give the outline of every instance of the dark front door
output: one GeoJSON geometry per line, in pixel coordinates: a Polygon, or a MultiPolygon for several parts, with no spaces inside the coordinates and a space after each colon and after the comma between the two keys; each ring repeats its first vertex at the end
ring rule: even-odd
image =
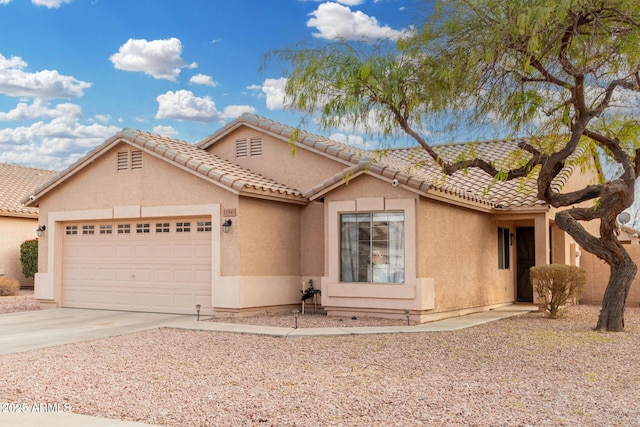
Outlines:
{"type": "Polygon", "coordinates": [[[517,268],[516,272],[517,276],[517,302],[533,302],[533,290],[529,274],[529,269],[535,265],[535,250],[534,227],[518,227],[516,230],[516,260],[517,268]]]}

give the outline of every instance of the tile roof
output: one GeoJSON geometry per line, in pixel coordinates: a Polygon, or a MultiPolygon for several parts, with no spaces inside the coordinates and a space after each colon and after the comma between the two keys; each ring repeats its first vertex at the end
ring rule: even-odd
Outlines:
{"type": "MultiPolygon", "coordinates": [[[[303,193],[305,197],[311,197],[344,180],[346,176],[362,171],[373,173],[392,179],[398,179],[400,183],[422,192],[433,192],[493,207],[505,208],[510,207],[529,207],[546,204],[537,198],[537,174],[535,170],[526,178],[496,182],[485,172],[477,168],[460,171],[450,176],[443,176],[440,170],[421,147],[415,147],[374,151],[364,150],[304,131],[252,114],[247,113],[218,132],[197,144],[200,148],[207,148],[231,129],[243,124],[253,127],[286,139],[294,139],[297,144],[319,151],[352,164],[352,166],[303,193]]],[[[463,156],[481,153],[484,159],[505,167],[514,165],[526,153],[518,148],[519,139],[513,139],[440,145],[432,147],[446,160],[452,161],[463,156]]],[[[573,171],[572,166],[566,166],[553,183],[554,190],[559,191],[573,171]]]]}
{"type": "Polygon", "coordinates": [[[250,190],[254,192],[259,192],[276,195],[284,195],[303,200],[302,193],[297,190],[276,182],[261,175],[241,167],[197,147],[193,144],[187,142],[149,133],[128,129],[121,131],[121,138],[149,151],[156,153],[169,160],[184,166],[200,175],[210,178],[222,184],[239,192],[250,190]]]}
{"type": "MultiPolygon", "coordinates": [[[[504,182],[494,180],[482,170],[475,168],[457,172],[451,176],[444,176],[426,152],[418,147],[368,151],[320,136],[253,114],[244,114],[215,133],[196,144],[131,129],[124,129],[88,154],[65,171],[55,181],[60,180],[119,141],[124,141],[189,170],[202,177],[216,182],[240,194],[269,198],[284,199],[299,203],[304,203],[328,191],[332,186],[342,183],[346,178],[363,172],[376,174],[390,180],[396,179],[407,188],[425,194],[437,194],[453,199],[470,201],[488,208],[531,207],[546,205],[537,196],[536,173],[535,169],[528,177],[504,182]],[[206,149],[240,126],[248,126],[287,141],[292,140],[299,145],[345,163],[345,169],[314,187],[303,191],[289,187],[209,153],[206,149]]],[[[514,165],[518,158],[527,154],[518,148],[518,139],[441,145],[432,147],[446,160],[452,161],[463,156],[482,152],[483,159],[505,166],[514,165]]],[[[554,190],[559,191],[573,171],[572,166],[566,166],[554,182],[554,190]]],[[[54,184],[53,180],[36,191],[46,191],[54,184]]]]}
{"type": "Polygon", "coordinates": [[[34,189],[51,179],[57,172],[53,171],[28,167],[20,166],[12,164],[0,163],[0,216],[6,215],[13,216],[37,217],[38,213],[38,207],[28,207],[21,203],[22,199],[30,195],[34,189]]]}
{"type": "Polygon", "coordinates": [[[326,153],[332,156],[345,161],[357,163],[362,159],[369,158],[371,154],[370,152],[321,136],[299,129],[250,113],[245,113],[241,117],[227,125],[212,135],[197,143],[197,148],[206,149],[231,130],[242,125],[249,126],[282,138],[288,140],[293,138],[297,144],[326,153]]]}
{"type": "MultiPolygon", "coordinates": [[[[35,190],[35,194],[39,197],[88,163],[92,159],[98,156],[119,142],[125,142],[157,156],[169,162],[185,168],[205,179],[214,181],[238,193],[250,194],[257,197],[283,199],[299,203],[306,203],[307,199],[303,197],[300,191],[276,182],[261,175],[240,167],[204,150],[197,148],[194,144],[160,135],[129,129],[123,129],[80,159],[52,180],[46,183],[35,190]]],[[[29,201],[22,199],[28,205],[29,201]]]]}

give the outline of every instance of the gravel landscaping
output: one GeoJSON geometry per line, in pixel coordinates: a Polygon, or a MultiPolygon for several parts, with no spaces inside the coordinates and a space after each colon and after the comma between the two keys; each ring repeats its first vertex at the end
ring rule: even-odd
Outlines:
{"type": "Polygon", "coordinates": [[[19,312],[24,311],[39,310],[40,306],[38,300],[31,295],[19,295],[17,296],[4,296],[0,297],[0,314],[5,313],[19,312]]]}
{"type": "MultiPolygon", "coordinates": [[[[325,337],[285,338],[171,329],[157,329],[111,338],[0,357],[2,380],[0,402],[67,404],[77,413],[172,426],[595,426],[635,426],[640,418],[640,351],[640,308],[627,309],[625,333],[598,333],[591,330],[596,322],[599,307],[581,306],[570,308],[563,319],[550,321],[537,312],[454,332],[325,337]]],[[[261,316],[252,322],[275,322],[276,316],[261,316]]],[[[283,322],[290,321],[289,316],[281,316],[283,322]]]]}

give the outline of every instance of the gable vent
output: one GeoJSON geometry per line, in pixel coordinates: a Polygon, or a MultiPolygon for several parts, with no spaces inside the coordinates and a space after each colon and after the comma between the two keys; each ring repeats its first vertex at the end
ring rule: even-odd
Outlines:
{"type": "Polygon", "coordinates": [[[125,151],[126,152],[118,152],[117,155],[117,171],[127,171],[128,169],[128,165],[129,153],[125,151]]]}
{"type": "Polygon", "coordinates": [[[248,146],[246,138],[241,140],[236,140],[236,158],[244,158],[248,157],[248,146]]]}
{"type": "Polygon", "coordinates": [[[142,151],[137,150],[131,152],[131,170],[138,170],[142,169],[142,151]]]}
{"type": "Polygon", "coordinates": [[[251,138],[250,143],[250,155],[251,157],[255,157],[262,156],[262,139],[258,137],[256,138],[251,138]]]}

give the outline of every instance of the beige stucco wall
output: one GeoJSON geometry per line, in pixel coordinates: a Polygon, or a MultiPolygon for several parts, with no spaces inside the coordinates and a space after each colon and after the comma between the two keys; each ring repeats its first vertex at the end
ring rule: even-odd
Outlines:
{"type": "MultiPolygon", "coordinates": [[[[607,286],[610,275],[610,268],[606,263],[595,256],[583,250],[580,259],[580,265],[586,269],[588,273],[588,279],[586,288],[584,294],[580,300],[581,304],[601,304],[604,293],[607,286]]],[[[636,274],[627,299],[626,306],[631,307],[638,307],[640,304],[640,275],[636,274]]],[[[624,246],[633,260],[640,265],[640,245],[635,245],[625,244],[624,246]]]]}
{"type": "Polygon", "coordinates": [[[238,257],[239,263],[238,274],[244,276],[274,275],[278,276],[287,275],[301,275],[300,252],[300,232],[299,207],[295,205],[263,200],[247,198],[241,198],[239,209],[239,223],[238,227],[239,249],[238,257]]]}
{"type": "MultiPolygon", "coordinates": [[[[120,144],[99,158],[86,168],[66,180],[51,193],[45,194],[39,201],[40,222],[47,225],[49,212],[55,212],[108,209],[119,206],[139,206],[144,207],[161,206],[200,205],[210,203],[217,203],[230,208],[237,207],[237,196],[219,187],[189,173],[169,165],[165,162],[145,153],[142,170],[116,172],[116,152],[130,149],[127,144],[120,144]]],[[[49,232],[45,232],[39,250],[39,272],[47,272],[48,256],[46,248],[49,232]]]]}
{"type": "Polygon", "coordinates": [[[454,310],[513,302],[514,296],[515,252],[511,246],[511,265],[509,270],[499,270],[498,263],[497,226],[508,228],[515,234],[515,228],[508,222],[495,223],[489,214],[426,199],[422,199],[419,205],[419,219],[420,240],[419,275],[423,277],[433,277],[435,285],[435,303],[434,312],[454,310]]]}
{"type": "Polygon", "coordinates": [[[324,204],[320,202],[315,201],[304,207],[300,207],[300,226],[301,272],[304,280],[313,279],[319,286],[320,278],[324,272],[325,245],[324,222],[324,204]]]}
{"type": "Polygon", "coordinates": [[[346,164],[309,151],[305,148],[298,146],[295,151],[295,155],[292,155],[292,147],[288,142],[246,127],[241,127],[218,141],[210,147],[208,151],[241,166],[270,178],[278,182],[299,190],[304,191],[314,186],[344,169],[346,164]],[[236,139],[258,137],[262,138],[263,148],[261,157],[236,158],[236,139]]]}
{"type": "Polygon", "coordinates": [[[22,266],[20,260],[20,246],[25,241],[37,238],[36,230],[38,226],[38,220],[34,218],[24,218],[5,216],[0,216],[0,275],[18,280],[21,287],[28,287],[33,286],[33,278],[25,278],[22,272],[22,266]]]}

